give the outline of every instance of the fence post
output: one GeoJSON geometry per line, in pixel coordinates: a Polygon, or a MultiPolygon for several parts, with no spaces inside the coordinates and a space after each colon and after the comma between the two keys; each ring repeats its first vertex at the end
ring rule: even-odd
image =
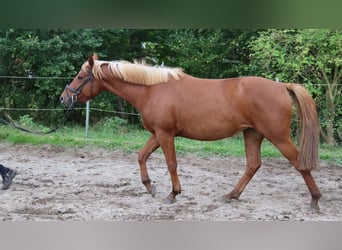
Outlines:
{"type": "Polygon", "coordinates": [[[85,135],[87,139],[88,136],[89,120],[89,101],[87,101],[86,104],[86,118],[85,131],[85,135]]]}

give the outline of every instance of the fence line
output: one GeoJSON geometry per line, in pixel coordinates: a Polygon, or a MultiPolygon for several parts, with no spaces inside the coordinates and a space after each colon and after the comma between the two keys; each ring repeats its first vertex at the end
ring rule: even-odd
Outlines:
{"type": "MultiPolygon", "coordinates": [[[[5,108],[0,107],[0,112],[3,110],[9,111],[13,110],[11,111],[64,111],[67,109],[63,108],[5,108]]],[[[117,114],[128,115],[137,116],[141,116],[141,114],[140,113],[126,112],[111,110],[101,109],[97,108],[93,108],[89,107],[89,111],[94,111],[110,113],[117,114]]],[[[86,110],[86,107],[77,107],[73,109],[76,110],[86,110]]],[[[300,121],[295,118],[293,118],[293,121],[299,122],[300,121]]],[[[334,125],[339,124],[339,121],[335,122],[333,122],[334,125]]]]}
{"type": "MultiPolygon", "coordinates": [[[[0,111],[4,110],[9,111],[13,110],[14,111],[60,111],[67,110],[64,108],[4,108],[0,107],[0,111]]],[[[127,112],[118,111],[112,110],[108,110],[96,108],[91,108],[90,106],[89,110],[92,111],[104,112],[111,113],[127,115],[141,116],[140,115],[139,113],[127,112]]],[[[86,110],[86,107],[77,107],[73,109],[76,110],[86,110]]]]}
{"type": "MultiPolygon", "coordinates": [[[[9,76],[3,75],[5,76],[0,76],[0,78],[5,79],[54,79],[59,80],[57,79],[64,80],[71,80],[75,77],[56,77],[38,76],[9,76]]],[[[330,84],[322,83],[317,83],[312,85],[316,85],[321,86],[330,85],[342,85],[342,83],[334,83],[330,84]]],[[[306,83],[299,83],[303,85],[306,83]]],[[[278,80],[279,82],[279,79],[278,80]]]]}
{"type": "Polygon", "coordinates": [[[72,77],[45,77],[41,76],[43,77],[37,76],[0,76],[0,78],[5,79],[55,79],[70,80],[74,78],[72,77]]]}

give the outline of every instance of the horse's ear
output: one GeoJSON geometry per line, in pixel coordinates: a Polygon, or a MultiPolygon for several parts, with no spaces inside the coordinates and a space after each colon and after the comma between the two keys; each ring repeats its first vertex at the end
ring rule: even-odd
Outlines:
{"type": "Polygon", "coordinates": [[[93,67],[94,63],[94,60],[98,60],[98,56],[95,52],[94,54],[89,56],[88,58],[88,62],[91,67],[93,67]]]}

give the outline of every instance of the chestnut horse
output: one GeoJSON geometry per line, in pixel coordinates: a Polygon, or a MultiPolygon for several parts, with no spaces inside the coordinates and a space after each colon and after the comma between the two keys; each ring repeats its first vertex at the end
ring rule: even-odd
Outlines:
{"type": "Polygon", "coordinates": [[[83,65],[80,71],[70,84],[66,86],[60,98],[61,104],[71,107],[77,102],[83,103],[96,96],[102,91],[108,91],[124,99],[130,103],[141,113],[143,125],[151,134],[146,144],[139,153],[138,160],[140,169],[141,179],[148,192],[154,196],[156,192],[155,186],[151,184],[146,165],[147,158],[160,146],[164,155],[172,183],[172,190],[167,197],[167,202],[174,202],[177,195],[181,193],[181,187],[177,172],[177,164],[174,140],[176,136],[205,141],[217,140],[229,137],[241,131],[243,132],[247,162],[245,171],[242,177],[231,192],[223,196],[224,201],[238,198],[261,165],[261,145],[264,138],[274,144],[302,175],[311,194],[312,198],[311,206],[318,209],[318,200],[322,196],[310,172],[318,166],[318,153],[319,135],[318,120],[315,102],[304,88],[297,84],[279,83],[259,77],[246,77],[227,79],[201,79],[185,74],[180,68],[155,67],[139,63],[131,63],[124,61],[101,61],[94,53],[83,65]],[[296,105],[301,124],[301,128],[299,142],[299,151],[290,137],[290,125],[292,113],[292,98],[296,105]]]}

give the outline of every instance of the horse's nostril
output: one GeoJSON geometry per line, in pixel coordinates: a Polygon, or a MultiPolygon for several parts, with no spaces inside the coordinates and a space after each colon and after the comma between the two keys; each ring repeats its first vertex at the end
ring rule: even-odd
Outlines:
{"type": "Polygon", "coordinates": [[[64,97],[62,96],[60,96],[60,101],[63,105],[64,101],[64,97]]]}

